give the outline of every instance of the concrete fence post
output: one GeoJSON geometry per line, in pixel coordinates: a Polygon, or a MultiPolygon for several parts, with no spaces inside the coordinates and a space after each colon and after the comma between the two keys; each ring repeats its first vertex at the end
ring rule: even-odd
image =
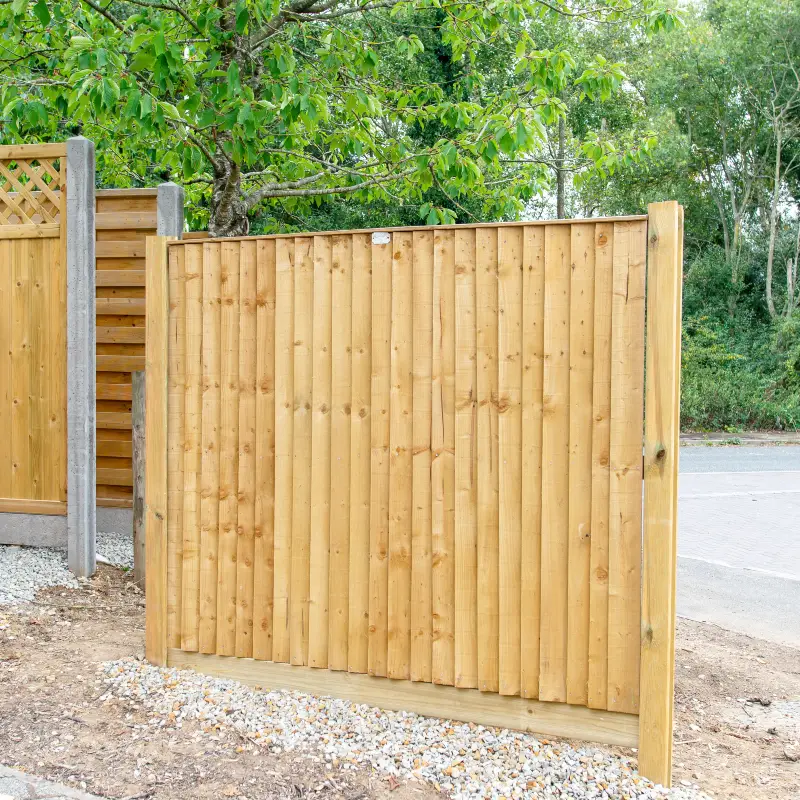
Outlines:
{"type": "Polygon", "coordinates": [[[184,229],[184,188],[174,183],[170,182],[158,185],[157,193],[157,236],[173,236],[181,239],[184,229]]]}
{"type": "Polygon", "coordinates": [[[69,569],[78,577],[88,577],[94,573],[96,566],[96,504],[95,299],[95,157],[94,144],[82,136],[67,140],[67,423],[68,431],[67,520],[69,569]]]}

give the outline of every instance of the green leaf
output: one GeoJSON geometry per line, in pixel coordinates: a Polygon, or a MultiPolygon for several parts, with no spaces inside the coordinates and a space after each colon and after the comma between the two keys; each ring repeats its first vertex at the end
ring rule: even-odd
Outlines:
{"type": "Polygon", "coordinates": [[[51,16],[45,0],[37,0],[34,6],[34,14],[44,26],[48,25],[51,20],[51,16]]]}
{"type": "Polygon", "coordinates": [[[249,13],[247,7],[246,2],[240,2],[237,4],[236,15],[236,30],[238,34],[244,34],[249,18],[249,13]]]}
{"type": "Polygon", "coordinates": [[[136,72],[147,70],[151,70],[155,61],[155,56],[151,51],[144,49],[140,49],[137,53],[130,65],[131,71],[136,72]]]}

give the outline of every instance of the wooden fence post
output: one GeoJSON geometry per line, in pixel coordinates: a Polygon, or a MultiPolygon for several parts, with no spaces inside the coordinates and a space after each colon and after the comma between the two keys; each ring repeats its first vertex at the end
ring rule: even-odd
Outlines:
{"type": "Polygon", "coordinates": [[[648,209],[647,329],[644,455],[644,500],[639,741],[639,773],[668,787],[671,782],[674,690],[676,553],[677,529],[677,491],[680,415],[679,411],[683,210],[675,201],[651,204],[648,209]]]}
{"type": "Polygon", "coordinates": [[[132,460],[133,482],[133,538],[134,558],[133,577],[138,586],[145,589],[146,562],[145,551],[145,451],[146,447],[145,426],[146,404],[145,399],[145,370],[132,371],[132,460]]]}
{"type": "Polygon", "coordinates": [[[146,459],[145,547],[146,559],[146,626],[145,647],[147,660],[156,665],[166,665],[167,653],[167,414],[169,282],[168,277],[168,242],[175,238],[157,236],[146,239],[146,399],[145,445],[149,450],[146,459]]]}

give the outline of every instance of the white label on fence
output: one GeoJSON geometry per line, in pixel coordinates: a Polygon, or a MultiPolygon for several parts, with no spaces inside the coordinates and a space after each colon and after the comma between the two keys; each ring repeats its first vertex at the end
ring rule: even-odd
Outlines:
{"type": "Polygon", "coordinates": [[[372,235],[372,244],[379,245],[389,244],[391,239],[390,233],[386,232],[374,232],[372,235]]]}

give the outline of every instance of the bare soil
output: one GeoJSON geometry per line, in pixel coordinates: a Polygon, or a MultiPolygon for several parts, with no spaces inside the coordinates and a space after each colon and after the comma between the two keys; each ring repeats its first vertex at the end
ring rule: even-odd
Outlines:
{"type": "MultiPolygon", "coordinates": [[[[144,653],[144,603],[141,594],[121,572],[104,566],[92,582],[80,590],[49,589],[41,593],[35,606],[0,609],[0,762],[104,796],[129,800],[181,798],[327,798],[413,800],[442,797],[435,789],[413,781],[400,783],[367,770],[342,772],[300,756],[268,753],[233,733],[205,734],[191,724],[175,730],[136,727],[147,720],[144,714],[117,700],[101,702],[104,687],[97,677],[98,663],[144,653]]],[[[692,783],[717,797],[741,800],[787,800],[800,797],[800,747],[800,652],[682,619],[678,629],[676,680],[675,784],[692,783]]]]}

